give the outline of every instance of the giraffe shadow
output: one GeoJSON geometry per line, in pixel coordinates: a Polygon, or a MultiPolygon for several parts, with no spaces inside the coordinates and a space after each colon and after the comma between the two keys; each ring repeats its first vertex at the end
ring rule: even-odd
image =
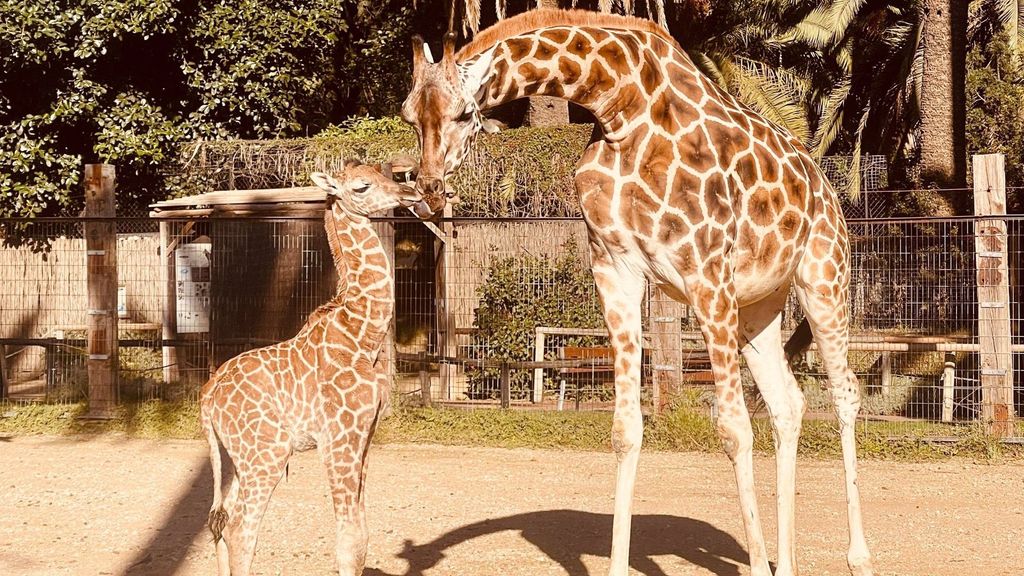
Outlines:
{"type": "MultiPolygon", "coordinates": [[[[445,551],[469,540],[505,531],[515,531],[563,568],[568,576],[591,576],[581,559],[585,556],[610,557],[611,515],[572,510],[549,510],[486,520],[458,528],[422,545],[415,545],[407,539],[403,550],[395,556],[408,562],[409,567],[403,575],[392,575],[377,569],[367,569],[364,576],[422,576],[424,571],[436,567],[445,557],[445,551]]],[[[732,536],[703,521],[666,515],[634,515],[632,527],[630,564],[633,569],[647,576],[668,576],[654,560],[655,556],[674,556],[721,576],[737,576],[741,573],[737,564],[745,564],[750,560],[747,552],[732,536]]]]}
{"type": "Polygon", "coordinates": [[[186,559],[186,554],[194,538],[200,533],[207,534],[206,525],[209,509],[212,503],[212,476],[210,463],[207,459],[192,475],[188,489],[178,500],[174,507],[167,515],[163,523],[147,543],[139,549],[127,564],[127,568],[119,576],[137,576],[168,575],[175,574],[186,559]]]}

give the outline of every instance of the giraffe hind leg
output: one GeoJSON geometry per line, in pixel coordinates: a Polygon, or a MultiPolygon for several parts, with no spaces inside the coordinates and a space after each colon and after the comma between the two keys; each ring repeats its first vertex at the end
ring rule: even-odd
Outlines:
{"type": "Polygon", "coordinates": [[[259,529],[272,495],[284,475],[284,471],[291,453],[291,446],[283,432],[277,425],[270,425],[277,433],[270,435],[263,435],[247,441],[252,445],[246,447],[245,454],[259,454],[258,458],[251,461],[240,458],[240,451],[227,449],[236,470],[224,507],[227,517],[223,530],[223,539],[218,545],[218,553],[223,551],[227,559],[228,573],[232,576],[249,576],[257,545],[259,529]]]}
{"type": "Polygon", "coordinates": [[[725,284],[714,288],[696,283],[690,290],[695,305],[693,309],[698,318],[709,354],[715,382],[715,399],[718,409],[716,428],[726,453],[733,465],[749,554],[752,576],[771,576],[756,496],[753,465],[753,435],[750,418],[744,399],[740,376],[739,355],[739,313],[732,286],[725,284]]]}
{"type": "Polygon", "coordinates": [[[740,329],[745,342],[742,351],[748,367],[768,408],[772,421],[776,452],[777,476],[778,558],[775,576],[794,576],[798,574],[795,547],[795,485],[797,449],[805,404],[803,395],[793,375],[784,353],[781,337],[782,311],[790,288],[788,283],[772,295],[740,310],[740,329]]]}
{"type": "Polygon", "coordinates": [[[859,488],[857,482],[857,463],[855,425],[860,406],[860,392],[858,380],[848,363],[849,324],[846,281],[825,282],[811,278],[806,278],[797,282],[796,291],[817,343],[819,352],[829,377],[831,393],[839,422],[845,477],[849,533],[849,547],[847,557],[850,572],[855,576],[869,576],[873,573],[870,554],[864,533],[859,488]]]}

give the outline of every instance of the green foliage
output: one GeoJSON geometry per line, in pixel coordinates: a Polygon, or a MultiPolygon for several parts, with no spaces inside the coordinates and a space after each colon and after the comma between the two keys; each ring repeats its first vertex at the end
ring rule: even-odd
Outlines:
{"type": "Polygon", "coordinates": [[[395,410],[390,417],[383,421],[374,437],[375,441],[383,443],[409,442],[432,443],[448,445],[471,445],[516,448],[544,448],[561,449],[610,450],[611,414],[598,412],[531,412],[507,410],[442,410],[425,408],[395,410]]]}
{"type": "MultiPolygon", "coordinates": [[[[414,11],[406,2],[392,0],[388,2],[361,0],[358,4],[357,17],[359,25],[351,28],[348,42],[342,43],[339,47],[342,52],[338,59],[339,67],[338,73],[340,98],[348,104],[348,108],[354,113],[375,116],[396,115],[408,91],[411,75],[411,61],[409,49],[409,39],[414,32],[414,11]]],[[[422,2],[421,9],[430,10],[422,2]]],[[[420,33],[424,32],[420,26],[415,27],[420,33]]]]}
{"type": "MultiPolygon", "coordinates": [[[[566,412],[483,409],[475,410],[402,409],[397,409],[380,423],[373,440],[378,443],[425,443],[449,445],[587,450],[611,452],[611,412],[566,412]]],[[[144,438],[203,439],[199,424],[199,403],[156,401],[123,403],[115,419],[107,421],[78,420],[87,412],[86,404],[13,406],[0,404],[0,435],[62,434],[113,434],[144,438]]],[[[952,426],[923,422],[916,423],[869,422],[857,424],[858,454],[864,459],[923,461],[960,457],[982,462],[999,462],[1024,458],[1024,448],[1003,443],[985,434],[980,426],[952,426]],[[928,439],[935,436],[954,438],[956,442],[933,442],[928,439]]],[[[661,416],[645,417],[644,444],[645,450],[721,452],[721,445],[706,407],[684,398],[661,416]]],[[[838,459],[841,455],[837,423],[830,420],[805,420],[798,450],[803,457],[838,459]]],[[[753,419],[756,452],[771,454],[773,444],[770,422],[765,418],[753,419]]]]}
{"type": "MultiPolygon", "coordinates": [[[[603,326],[603,319],[595,292],[591,273],[583,267],[576,244],[570,240],[564,244],[558,256],[532,256],[496,258],[489,264],[486,281],[478,288],[481,303],[476,310],[474,325],[478,330],[473,337],[472,355],[482,358],[509,360],[527,360],[532,358],[536,326],[595,328],[603,326]]],[[[493,370],[482,370],[471,375],[472,395],[479,397],[496,397],[498,392],[497,373],[493,370]]],[[[522,392],[532,381],[532,373],[518,372],[512,376],[512,390],[522,392]]],[[[567,345],[594,345],[594,338],[576,337],[565,340],[567,345]]]]}
{"type": "MultiPolygon", "coordinates": [[[[1013,187],[1024,186],[1024,108],[1020,107],[1024,99],[1024,67],[1010,48],[1007,34],[1001,33],[990,43],[975,46],[968,55],[967,92],[968,107],[966,133],[969,154],[1003,153],[1006,157],[1007,185],[1013,187]]],[[[1012,213],[1024,211],[1024,197],[1019,193],[1010,192],[1008,210],[1012,213]]]]}
{"type": "Polygon", "coordinates": [[[300,133],[304,125],[323,125],[332,104],[328,89],[333,79],[333,50],[340,37],[348,28],[339,0],[281,0],[270,6],[261,0],[237,0],[214,4],[199,11],[183,39],[190,49],[186,50],[181,65],[188,84],[201,98],[192,116],[203,124],[205,130],[219,136],[243,134],[260,138],[300,133]]]}
{"type": "Polygon", "coordinates": [[[353,110],[396,113],[408,76],[408,43],[413,11],[397,0],[372,3],[365,0],[229,0],[213,3],[196,3],[179,0],[0,0],[0,216],[27,216],[77,213],[81,206],[80,180],[83,162],[116,163],[122,215],[164,197],[181,195],[209,184],[209,180],[178,174],[181,145],[200,139],[288,137],[316,131],[353,110]]]}
{"type": "Polygon", "coordinates": [[[199,404],[195,402],[170,402],[155,400],[140,403],[126,402],[119,407],[115,419],[104,421],[79,420],[87,413],[87,403],[60,405],[37,404],[22,406],[2,406],[3,416],[0,420],[0,433],[23,435],[46,434],[91,434],[112,433],[125,434],[131,437],[197,439],[201,437],[199,425],[199,404]]]}

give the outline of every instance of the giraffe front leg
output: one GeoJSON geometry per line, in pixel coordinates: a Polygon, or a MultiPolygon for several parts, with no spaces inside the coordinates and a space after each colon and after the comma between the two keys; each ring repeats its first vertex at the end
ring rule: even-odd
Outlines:
{"type": "Polygon", "coordinates": [[[368,547],[368,531],[366,521],[364,494],[367,458],[375,420],[379,415],[380,406],[367,406],[353,418],[357,429],[332,434],[334,441],[321,447],[321,456],[326,467],[336,522],[336,559],[339,576],[358,576],[363,573],[368,547]]]}
{"type": "Polygon", "coordinates": [[[756,498],[752,456],[753,437],[750,419],[744,400],[740,374],[738,336],[738,309],[732,284],[722,280],[714,288],[703,284],[690,289],[693,300],[693,309],[699,320],[708,351],[715,383],[715,395],[718,411],[716,427],[726,453],[733,464],[749,553],[752,576],[771,576],[756,498]]]}
{"type": "Polygon", "coordinates": [[[615,403],[612,432],[612,444],[617,460],[617,469],[611,554],[609,574],[613,576],[623,576],[627,574],[629,563],[632,501],[643,434],[643,425],[640,401],[640,386],[642,347],[641,305],[646,283],[642,275],[616,268],[606,253],[602,254],[592,246],[593,273],[602,305],[614,358],[615,388],[615,403]]]}

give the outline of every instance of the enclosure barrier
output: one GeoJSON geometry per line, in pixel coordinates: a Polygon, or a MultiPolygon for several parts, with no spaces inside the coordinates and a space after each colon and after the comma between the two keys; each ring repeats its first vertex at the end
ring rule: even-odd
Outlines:
{"type": "MultiPolygon", "coordinates": [[[[0,219],[0,392],[7,402],[76,402],[89,398],[97,409],[121,399],[194,398],[213,368],[239,352],[292,337],[312,309],[332,296],[337,283],[322,226],[320,206],[303,211],[266,209],[242,214],[211,210],[195,217],[184,211],[166,218],[76,218],[0,219]],[[114,232],[101,247],[89,238],[101,224],[114,232]],[[91,377],[104,360],[111,378],[107,385],[91,377]],[[102,265],[117,275],[96,281],[102,265]],[[93,300],[97,285],[108,300],[93,300]]],[[[396,401],[439,406],[567,410],[612,410],[614,393],[608,343],[589,268],[585,224],[578,218],[488,219],[447,218],[434,227],[404,216],[377,219],[395,264],[396,310],[391,359],[396,401]]],[[[1006,215],[999,165],[983,159],[975,167],[977,217],[851,219],[851,364],[864,385],[863,419],[889,423],[894,434],[947,435],[950,426],[985,424],[993,435],[1021,437],[1022,381],[1024,289],[1021,282],[1023,215],[1006,215]]],[[[650,414],[679,403],[710,411],[712,381],[697,323],[688,310],[651,285],[644,303],[643,406],[650,414]]],[[[831,402],[821,386],[827,382],[813,347],[795,371],[808,400],[810,418],[829,418],[831,402]]],[[[784,329],[793,330],[801,316],[794,299],[784,315],[784,329]]],[[[748,375],[744,374],[754,412],[762,409],[748,375]]]]}

